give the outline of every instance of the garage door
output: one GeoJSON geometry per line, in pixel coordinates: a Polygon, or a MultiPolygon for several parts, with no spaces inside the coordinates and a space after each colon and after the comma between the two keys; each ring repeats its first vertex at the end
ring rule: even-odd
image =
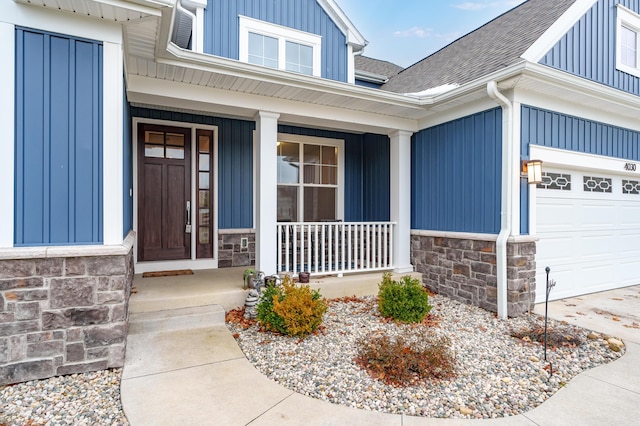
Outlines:
{"type": "Polygon", "coordinates": [[[551,267],[551,278],[557,282],[550,295],[551,300],[633,285],[640,284],[640,178],[610,175],[597,172],[559,170],[546,170],[543,184],[539,185],[536,194],[537,233],[540,239],[537,245],[537,283],[536,302],[544,301],[546,280],[545,267],[551,267]]]}

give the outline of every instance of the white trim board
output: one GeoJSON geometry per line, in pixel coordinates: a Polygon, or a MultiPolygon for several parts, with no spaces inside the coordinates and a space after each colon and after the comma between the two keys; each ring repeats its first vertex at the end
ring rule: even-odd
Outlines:
{"type": "Polygon", "coordinates": [[[575,24],[598,0],[578,0],[539,37],[520,57],[531,62],[538,63],[553,47],[575,24]]]}
{"type": "Polygon", "coordinates": [[[15,50],[15,26],[11,24],[0,22],[0,57],[5,58],[0,64],[0,111],[4,111],[0,116],[0,163],[0,213],[3,222],[0,226],[0,247],[13,247],[14,241],[14,208],[15,196],[14,192],[15,178],[14,160],[15,156],[15,130],[14,126],[15,114],[14,108],[15,96],[15,50]]]}
{"type": "Polygon", "coordinates": [[[102,142],[103,148],[103,171],[102,175],[103,187],[103,244],[108,245],[116,244],[122,241],[123,237],[123,139],[123,99],[124,93],[123,70],[123,57],[121,44],[103,42],[103,138],[102,142]]]}
{"type": "Polygon", "coordinates": [[[622,175],[639,178],[640,176],[640,169],[634,172],[625,170],[626,163],[640,163],[632,160],[622,159],[591,154],[546,147],[531,144],[530,147],[530,157],[543,160],[543,172],[545,167],[562,166],[573,169],[580,170],[591,170],[605,172],[608,174],[622,175]]]}
{"type": "Polygon", "coordinates": [[[134,261],[136,272],[147,272],[171,269],[210,269],[218,267],[218,205],[219,187],[218,176],[218,127],[209,125],[136,117],[132,117],[132,169],[133,177],[132,181],[133,187],[133,228],[136,232],[138,228],[138,154],[137,150],[138,142],[138,124],[152,124],[187,128],[191,130],[191,159],[192,163],[191,172],[192,183],[191,188],[191,200],[197,200],[197,170],[195,170],[195,160],[197,144],[196,135],[196,129],[213,130],[213,157],[211,161],[214,166],[213,175],[213,215],[214,231],[211,237],[214,249],[213,259],[196,259],[196,232],[191,232],[191,259],[175,261],[149,262],[138,262],[138,239],[136,239],[134,247],[134,261]]]}

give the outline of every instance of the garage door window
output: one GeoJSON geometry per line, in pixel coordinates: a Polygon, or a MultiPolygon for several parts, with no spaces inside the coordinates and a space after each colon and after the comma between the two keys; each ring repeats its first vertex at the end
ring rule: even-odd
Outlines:
{"type": "Polygon", "coordinates": [[[564,190],[571,191],[571,175],[558,173],[544,172],[542,178],[542,182],[536,187],[542,189],[559,190],[564,190]]]}
{"type": "Polygon", "coordinates": [[[589,176],[584,176],[584,191],[589,192],[612,193],[612,178],[593,177],[589,176]]]}
{"type": "Polygon", "coordinates": [[[640,181],[630,180],[622,180],[622,186],[623,194],[627,194],[640,195],[640,181]]]}

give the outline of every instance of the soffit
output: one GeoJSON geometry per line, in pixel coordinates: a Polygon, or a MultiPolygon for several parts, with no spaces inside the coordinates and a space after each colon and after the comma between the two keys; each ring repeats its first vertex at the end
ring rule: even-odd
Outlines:
{"type": "Polygon", "coordinates": [[[91,1],[83,0],[14,0],[16,2],[35,6],[39,6],[90,17],[107,20],[121,22],[136,20],[145,17],[160,14],[155,7],[160,6],[166,6],[166,2],[162,1],[146,1],[142,2],[115,0],[95,0],[91,1]]]}

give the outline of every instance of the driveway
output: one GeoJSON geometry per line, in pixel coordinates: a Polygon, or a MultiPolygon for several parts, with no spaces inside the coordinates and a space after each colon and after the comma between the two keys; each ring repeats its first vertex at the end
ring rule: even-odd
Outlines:
{"type": "MultiPolygon", "coordinates": [[[[572,324],[620,338],[624,341],[640,344],[640,284],[629,287],[549,302],[549,317],[558,320],[562,320],[572,324]]],[[[535,306],[534,312],[541,315],[545,313],[545,303],[540,303],[535,306]]]]}

